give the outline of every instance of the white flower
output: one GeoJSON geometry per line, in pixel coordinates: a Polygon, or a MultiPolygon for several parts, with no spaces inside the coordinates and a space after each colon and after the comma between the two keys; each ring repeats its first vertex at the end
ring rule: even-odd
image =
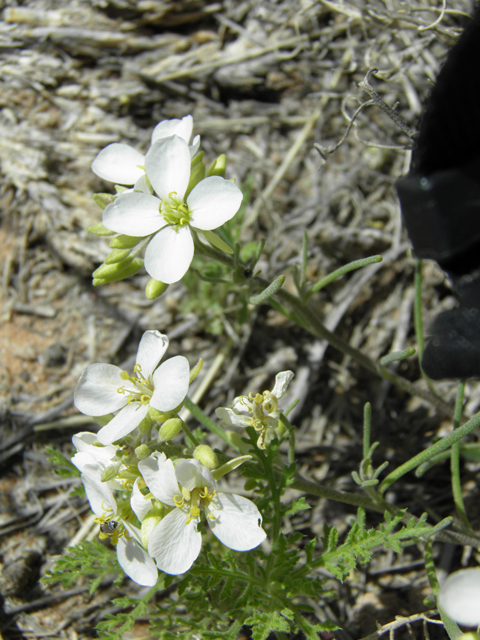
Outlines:
{"type": "Polygon", "coordinates": [[[260,434],[258,446],[265,449],[264,441],[268,429],[277,429],[279,421],[278,401],[285,393],[290,382],[294,375],[292,371],[285,371],[277,374],[274,387],[271,391],[265,391],[261,394],[259,393],[255,394],[251,393],[247,396],[240,396],[235,398],[230,408],[226,407],[221,407],[216,410],[216,414],[223,424],[229,427],[240,428],[244,428],[253,426],[260,434]]]}
{"type": "Polygon", "coordinates": [[[449,617],[459,624],[470,627],[477,627],[480,623],[480,568],[472,568],[454,572],[448,576],[441,588],[439,594],[439,603],[443,608],[449,617]]]}
{"type": "Polygon", "coordinates": [[[150,535],[148,543],[148,552],[155,560],[159,569],[169,574],[176,575],[186,572],[198,556],[201,548],[201,534],[197,529],[202,509],[213,533],[225,546],[238,551],[246,551],[256,547],[267,537],[261,526],[261,515],[254,503],[246,498],[235,494],[218,492],[216,482],[211,472],[196,459],[180,459],[175,465],[162,453],[154,453],[150,457],[139,462],[138,468],[152,494],[171,510],[157,525],[150,535]]]}
{"type": "Polygon", "coordinates": [[[118,411],[112,420],[98,432],[97,437],[100,443],[108,445],[122,438],[133,431],[147,415],[150,406],[162,412],[172,411],[182,403],[187,393],[189,384],[189,364],[184,356],[176,356],[157,366],[168,347],[168,337],[157,331],[145,331],[139,346],[134,370],[135,378],[114,365],[98,363],[88,366],[80,378],[75,390],[74,397],[75,406],[84,414],[92,416],[101,416],[118,411]]]}
{"type": "MultiPolygon", "coordinates": [[[[129,145],[121,143],[113,143],[104,148],[96,157],[91,165],[92,171],[105,180],[124,185],[134,185],[144,174],[145,156],[129,145]]],[[[193,127],[193,117],[189,115],[181,119],[165,120],[156,125],[152,133],[151,143],[153,144],[160,139],[175,135],[180,137],[189,143],[191,138],[193,127]]],[[[192,157],[197,152],[199,145],[199,136],[196,136],[190,151],[192,157]]]]}
{"type": "Polygon", "coordinates": [[[144,237],[155,234],[147,246],[145,257],[145,268],[152,278],[168,284],[181,280],[188,269],[194,255],[194,244],[190,228],[202,231],[211,231],[232,218],[238,210],[242,201],[242,193],[236,185],[219,176],[210,176],[200,181],[185,198],[191,171],[191,161],[188,145],[182,137],[174,136],[157,140],[152,146],[145,157],[146,174],[158,197],[137,191],[124,193],[104,209],[103,223],[109,230],[137,237],[144,237]]]}
{"type": "MultiPolygon", "coordinates": [[[[82,464],[81,475],[92,510],[95,514],[100,525],[101,537],[111,537],[112,541],[116,546],[118,560],[121,567],[130,578],[142,586],[154,586],[158,578],[158,572],[154,562],[142,545],[140,531],[137,527],[123,519],[119,514],[116,500],[108,483],[101,481],[102,465],[94,462],[82,464]]],[[[139,497],[134,493],[132,497],[132,509],[134,500],[138,503],[139,497]]]]}

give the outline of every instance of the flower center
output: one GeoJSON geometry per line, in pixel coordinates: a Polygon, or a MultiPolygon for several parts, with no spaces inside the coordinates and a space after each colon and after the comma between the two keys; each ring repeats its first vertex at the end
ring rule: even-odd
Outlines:
{"type": "Polygon", "coordinates": [[[187,204],[182,199],[178,197],[176,192],[171,192],[168,197],[163,199],[159,207],[159,211],[168,225],[174,226],[178,228],[185,226],[190,222],[191,215],[187,204]]]}
{"type": "Polygon", "coordinates": [[[126,388],[123,386],[117,389],[117,392],[127,396],[127,404],[131,404],[133,402],[140,402],[144,405],[150,404],[149,403],[154,390],[153,384],[149,379],[145,378],[141,372],[141,366],[137,363],[134,368],[135,377],[129,375],[128,371],[122,371],[120,375],[122,379],[131,383],[132,387],[126,388]]]}
{"type": "Polygon", "coordinates": [[[193,520],[198,520],[201,511],[201,507],[207,507],[217,492],[215,489],[211,490],[207,486],[203,487],[196,487],[191,492],[183,486],[181,495],[175,495],[173,499],[176,507],[182,509],[188,513],[186,524],[188,524],[193,520]]]}

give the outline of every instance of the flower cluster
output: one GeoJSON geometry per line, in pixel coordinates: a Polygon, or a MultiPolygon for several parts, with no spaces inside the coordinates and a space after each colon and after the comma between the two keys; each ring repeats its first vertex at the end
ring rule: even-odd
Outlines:
{"type": "Polygon", "coordinates": [[[203,519],[218,540],[233,550],[246,551],[257,547],[267,536],[261,526],[262,516],[253,502],[239,495],[218,491],[217,480],[250,457],[235,458],[220,467],[213,451],[207,445],[199,445],[190,454],[185,447],[177,447],[175,459],[169,458],[161,449],[179,433],[183,423],[177,414],[183,404],[188,390],[190,373],[188,361],[182,356],[176,356],[158,365],[168,346],[168,337],[157,331],[147,331],[140,342],[133,375],[111,364],[91,364],[81,377],[75,391],[75,404],[80,411],[97,418],[103,425],[97,435],[85,432],[73,436],[73,442],[77,451],[71,460],[79,470],[92,509],[100,526],[100,537],[109,537],[116,546],[119,563],[127,575],[140,585],[155,586],[159,570],[174,575],[186,572],[200,553],[202,537],[199,526],[203,519]]]}
{"type": "Polygon", "coordinates": [[[152,278],[167,285],[178,281],[185,275],[193,259],[195,238],[199,234],[218,247],[230,250],[212,231],[231,219],[239,209],[243,198],[241,190],[233,183],[224,178],[225,163],[220,160],[213,163],[208,172],[202,161],[203,154],[198,152],[200,141],[198,135],[190,146],[193,124],[192,116],[160,122],[153,131],[151,146],[145,156],[128,145],[116,143],[108,146],[98,154],[92,165],[93,171],[103,179],[129,186],[134,185],[132,189],[118,189],[118,196],[106,199],[103,217],[104,228],[127,237],[126,244],[110,244],[117,248],[94,274],[98,284],[131,275],[132,263],[130,249],[144,239],[141,249],[146,245],[144,266],[152,278]]]}

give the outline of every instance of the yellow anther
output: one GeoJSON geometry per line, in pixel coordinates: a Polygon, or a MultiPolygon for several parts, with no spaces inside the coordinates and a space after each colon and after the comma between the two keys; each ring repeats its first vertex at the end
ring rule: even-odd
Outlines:
{"type": "Polygon", "coordinates": [[[125,387],[121,386],[123,387],[121,387],[117,389],[117,393],[122,394],[122,395],[126,393],[125,388],[125,387]]]}
{"type": "Polygon", "coordinates": [[[150,401],[150,396],[143,394],[142,396],[141,394],[140,400],[143,405],[148,405],[150,401]]]}

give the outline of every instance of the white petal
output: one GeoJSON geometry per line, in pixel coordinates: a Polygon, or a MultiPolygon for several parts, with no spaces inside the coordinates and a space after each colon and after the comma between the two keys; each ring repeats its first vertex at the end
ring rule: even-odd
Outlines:
{"type": "Polygon", "coordinates": [[[160,521],[151,534],[149,539],[148,548],[149,554],[155,558],[158,568],[168,574],[177,575],[186,572],[191,566],[200,553],[201,545],[201,535],[196,528],[196,523],[193,519],[186,525],[187,514],[176,508],[160,521]]]}
{"type": "Polygon", "coordinates": [[[193,119],[191,115],[188,115],[181,119],[174,119],[162,121],[156,125],[152,133],[151,145],[152,144],[161,139],[176,135],[185,140],[189,144],[193,128],[193,119]]]}
{"type": "Polygon", "coordinates": [[[78,452],[88,453],[93,459],[97,463],[103,468],[108,465],[115,456],[116,448],[110,445],[106,446],[98,446],[96,433],[82,432],[72,436],[72,441],[78,452]]]}
{"type": "Polygon", "coordinates": [[[118,540],[117,547],[117,555],[119,563],[126,574],[135,582],[140,585],[150,587],[154,586],[158,579],[158,572],[154,562],[145,549],[139,544],[135,538],[127,539],[123,537],[118,540]]]}
{"type": "Polygon", "coordinates": [[[138,462],[138,469],[152,494],[160,501],[169,506],[175,506],[174,496],[181,494],[176,478],[173,462],[162,453],[155,453],[145,459],[138,462]]]}
{"type": "Polygon", "coordinates": [[[151,406],[158,410],[163,412],[170,411],[179,406],[187,394],[189,386],[189,364],[187,359],[183,356],[175,356],[160,365],[153,375],[154,391],[150,401],[151,406]]]}
{"type": "Polygon", "coordinates": [[[224,425],[231,427],[241,428],[245,428],[252,425],[252,419],[250,416],[240,415],[231,409],[230,408],[220,407],[215,410],[217,417],[221,420],[224,425]]]}
{"type": "Polygon", "coordinates": [[[75,389],[74,396],[74,403],[77,409],[83,413],[90,416],[102,416],[117,410],[126,405],[126,397],[118,393],[119,388],[125,386],[125,381],[120,377],[121,369],[113,365],[100,363],[96,363],[88,366],[82,374],[75,389]]]}
{"type": "Polygon", "coordinates": [[[277,374],[275,380],[275,385],[271,393],[279,400],[284,394],[290,382],[294,376],[294,373],[291,371],[284,371],[277,374]]]}
{"type": "Polygon", "coordinates": [[[150,148],[145,159],[145,166],[147,175],[157,195],[162,199],[168,197],[170,193],[175,192],[179,199],[183,199],[190,178],[191,164],[191,160],[188,145],[181,137],[175,136],[161,139],[153,144],[150,148]]]}
{"type": "Polygon", "coordinates": [[[92,163],[91,167],[93,172],[105,180],[124,185],[133,185],[144,173],[143,167],[145,162],[145,156],[132,147],[122,143],[113,143],[104,148],[96,157],[92,163]]]}
{"type": "Polygon", "coordinates": [[[164,219],[159,210],[160,203],[159,199],[154,196],[138,192],[129,192],[120,195],[110,204],[105,208],[103,216],[103,224],[109,229],[116,232],[138,237],[142,237],[147,236],[157,231],[166,224],[164,219]]]}
{"type": "Polygon", "coordinates": [[[180,485],[191,491],[197,487],[209,487],[214,488],[216,487],[216,483],[211,472],[199,461],[195,459],[180,459],[175,466],[175,471],[177,479],[180,485]]]}
{"type": "Polygon", "coordinates": [[[202,230],[211,230],[220,226],[233,217],[240,207],[243,197],[241,190],[233,183],[219,176],[210,176],[198,183],[190,193],[187,199],[187,203],[191,214],[190,222],[192,227],[202,230]]]}
{"type": "Polygon", "coordinates": [[[218,493],[210,505],[210,513],[214,516],[213,520],[209,518],[208,522],[215,536],[226,546],[237,551],[245,551],[255,548],[266,538],[266,534],[260,525],[262,520],[261,515],[255,504],[246,498],[235,494],[223,493],[218,493]]]}
{"type": "Polygon", "coordinates": [[[101,428],[97,435],[99,442],[106,445],[114,442],[122,438],[132,432],[146,416],[150,405],[144,405],[139,402],[134,402],[124,407],[106,426],[101,428]]]}
{"type": "Polygon", "coordinates": [[[133,191],[138,191],[146,194],[153,195],[153,189],[149,188],[149,187],[146,180],[146,175],[144,172],[142,175],[135,183],[133,191]]]}
{"type": "Polygon", "coordinates": [[[145,378],[149,379],[152,375],[158,364],[167,350],[169,343],[168,337],[156,330],[149,330],[144,333],[140,342],[136,358],[136,362],[141,368],[141,373],[145,378]]]}
{"type": "Polygon", "coordinates": [[[444,609],[448,616],[459,624],[471,627],[477,627],[480,623],[480,568],[474,568],[457,571],[450,574],[441,588],[439,594],[439,603],[444,609]]]}
{"type": "Polygon", "coordinates": [[[117,511],[116,502],[110,487],[107,482],[101,482],[101,469],[97,466],[87,465],[83,467],[81,479],[85,487],[87,497],[90,503],[92,510],[97,516],[101,516],[110,509],[115,515],[117,511]]]}
{"type": "Polygon", "coordinates": [[[171,284],[178,281],[184,276],[190,265],[193,258],[194,250],[194,245],[190,230],[187,226],[181,228],[177,231],[173,227],[169,226],[164,228],[152,238],[146,249],[145,258],[145,268],[151,277],[167,284],[171,284]]]}
{"type": "Polygon", "coordinates": [[[138,519],[142,522],[147,513],[152,509],[152,504],[151,500],[144,497],[139,488],[140,478],[137,478],[134,483],[130,503],[132,508],[138,519]]]}
{"type": "Polygon", "coordinates": [[[191,158],[193,158],[196,154],[197,153],[200,146],[200,135],[196,135],[193,141],[192,145],[189,146],[189,150],[191,158]]]}

